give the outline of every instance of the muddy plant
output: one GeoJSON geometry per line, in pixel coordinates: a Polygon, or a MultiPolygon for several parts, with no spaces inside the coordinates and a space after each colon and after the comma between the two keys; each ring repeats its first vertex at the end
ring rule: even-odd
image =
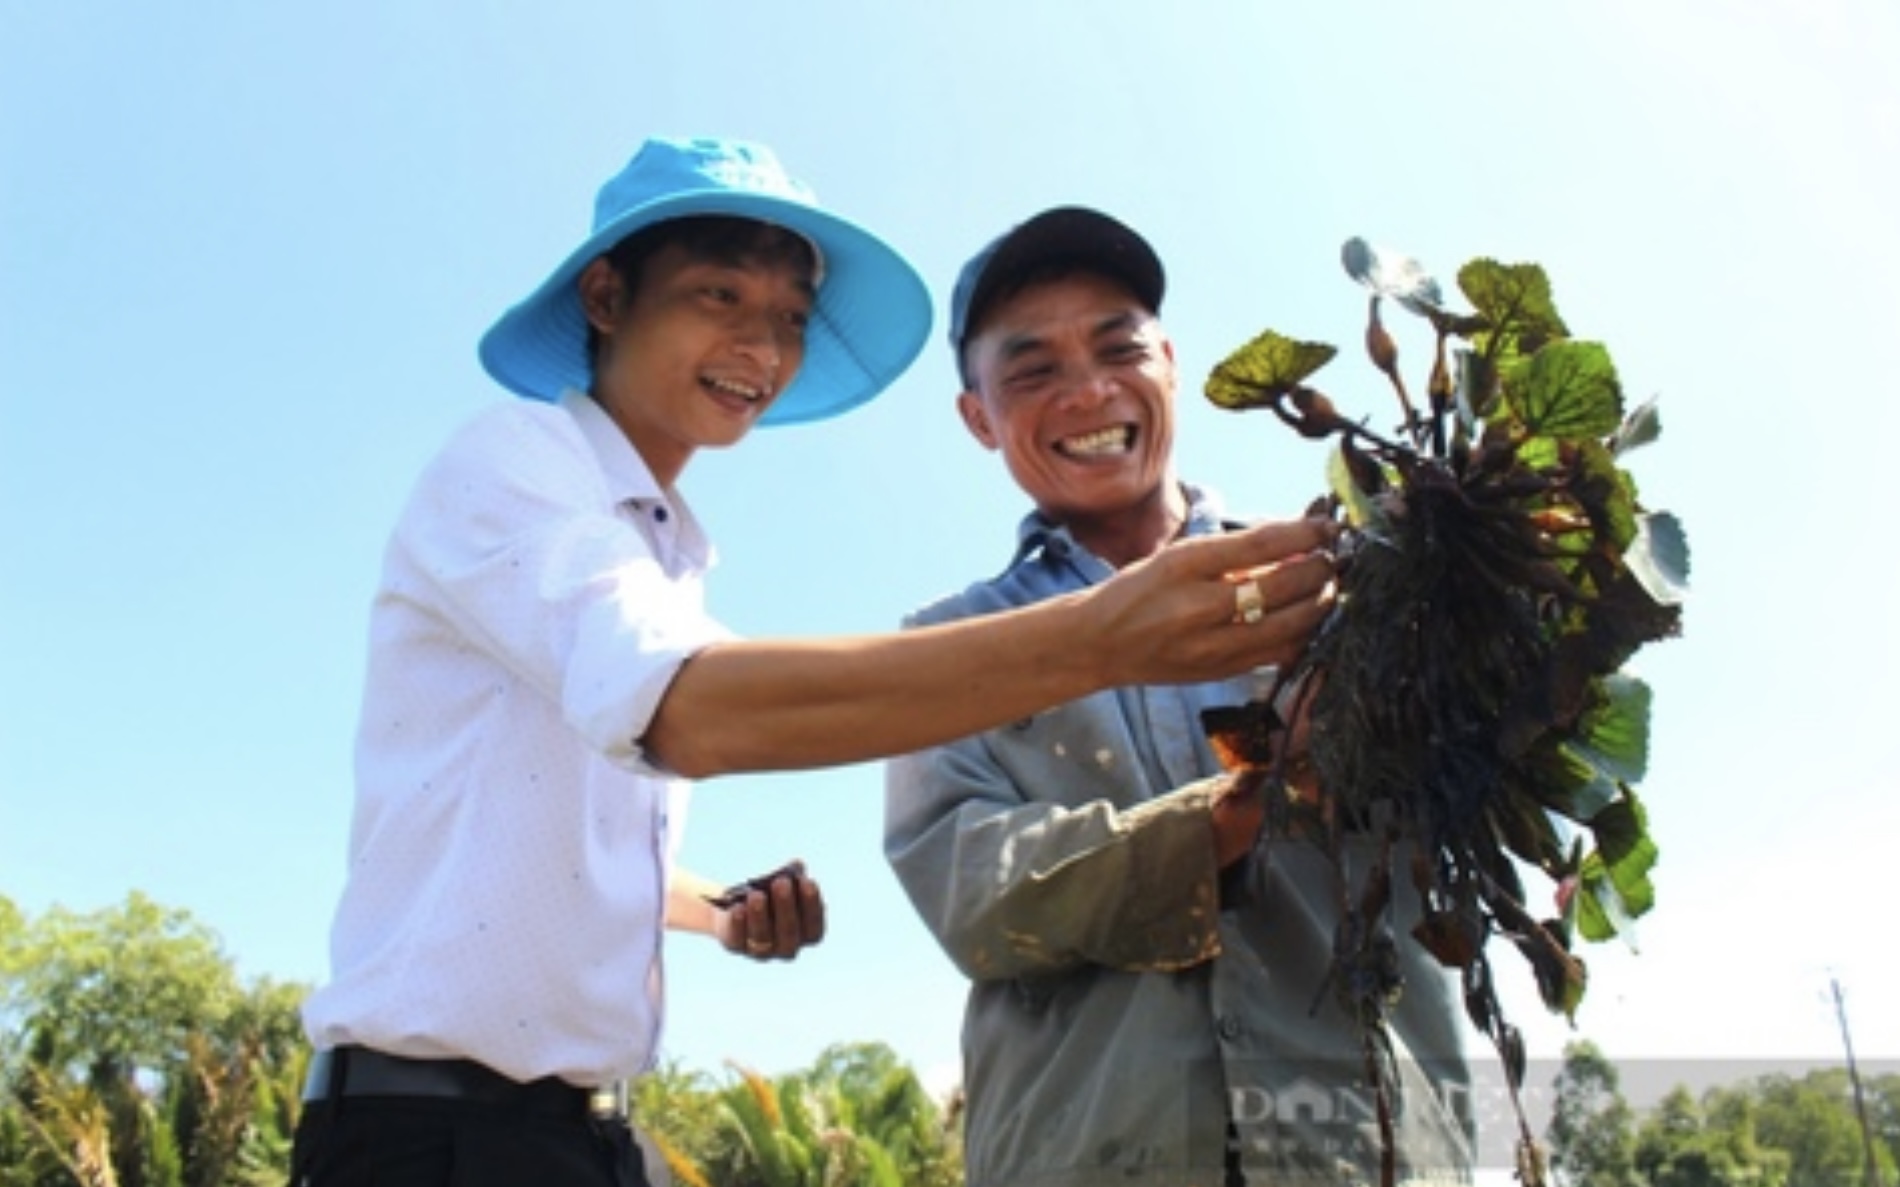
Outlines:
{"type": "MultiPolygon", "coordinates": [[[[1523,1038],[1500,1008],[1490,960],[1498,939],[1526,961],[1545,1005],[1573,1018],[1587,987],[1577,941],[1611,939],[1652,906],[1655,848],[1635,786],[1647,768],[1650,689],[1626,669],[1641,646],[1678,634],[1688,567],[1686,539],[1674,516],[1645,508],[1624,459],[1661,432],[1654,400],[1628,411],[1606,347],[1570,336],[1540,266],[1473,259],[1456,277],[1470,311],[1454,311],[1419,264],[1351,239],[1341,252],[1347,274],[1370,290],[1365,349],[1399,404],[1397,428],[1375,431],[1309,382],[1336,348],[1264,331],[1213,369],[1205,394],[1226,410],[1266,409],[1303,437],[1331,443],[1326,494],[1313,509],[1340,520],[1338,602],[1298,661],[1284,668],[1270,697],[1209,712],[1203,724],[1228,767],[1268,767],[1268,835],[1304,838],[1332,854],[1339,912],[1329,996],[1359,1024],[1367,1078],[1379,1103],[1384,1182],[1395,1178],[1391,1094],[1397,1081],[1387,1019],[1402,990],[1395,945],[1414,941],[1459,975],[1469,1020],[1497,1048],[1515,1104],[1525,1069],[1523,1038]],[[1427,321],[1436,340],[1422,394],[1406,386],[1383,314],[1388,304],[1427,321]],[[1295,795],[1281,765],[1286,722],[1305,719],[1319,796],[1295,795]],[[1343,845],[1355,833],[1383,856],[1359,877],[1347,876],[1343,845]],[[1398,896],[1411,894],[1420,920],[1407,937],[1393,934],[1398,896]],[[1548,879],[1550,895],[1530,896],[1525,880],[1548,879]]],[[[1519,1177],[1532,1186],[1546,1181],[1541,1155],[1519,1108],[1519,1177]]]]}

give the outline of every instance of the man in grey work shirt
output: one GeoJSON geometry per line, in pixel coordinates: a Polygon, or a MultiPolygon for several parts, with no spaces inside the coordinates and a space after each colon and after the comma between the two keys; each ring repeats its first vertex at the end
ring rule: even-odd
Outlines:
{"type": "MultiPolygon", "coordinates": [[[[1258,675],[1216,684],[1113,688],[967,740],[893,760],[888,769],[886,854],[923,919],[972,983],[964,1029],[967,1171],[971,1187],[1324,1183],[1377,1180],[1377,1116],[1360,1088],[1360,1035],[1325,990],[1334,930],[1333,869],[1317,851],[1295,841],[1256,844],[1263,816],[1255,778],[1222,773],[1198,723],[1202,708],[1242,703],[1260,691],[1258,675]]],[[[950,335],[963,387],[957,405],[971,434],[1001,457],[1034,506],[1006,571],[911,615],[910,627],[982,615],[1086,588],[1179,538],[1227,528],[1213,495],[1177,479],[1171,456],[1176,372],[1172,345],[1158,321],[1164,272],[1150,245],[1126,226],[1090,209],[1056,208],[1030,219],[991,243],[964,267],[952,300],[950,335]]],[[[1391,1026],[1403,1070],[1398,1139],[1407,1181],[1468,1182],[1471,1134],[1459,1097],[1469,1083],[1453,986],[1416,944],[1401,944],[1407,985],[1391,1026]]],[[[1327,564],[1319,554],[1286,564],[1327,564]]]]}

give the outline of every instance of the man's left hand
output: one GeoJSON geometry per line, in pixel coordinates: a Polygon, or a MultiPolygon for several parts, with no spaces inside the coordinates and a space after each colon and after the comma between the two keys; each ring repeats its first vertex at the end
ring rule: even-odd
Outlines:
{"type": "Polygon", "coordinates": [[[794,959],[802,949],[821,942],[825,932],[825,906],[819,885],[806,874],[802,861],[795,861],[777,870],[731,888],[714,903],[713,936],[727,950],[762,961],[794,959]]]}

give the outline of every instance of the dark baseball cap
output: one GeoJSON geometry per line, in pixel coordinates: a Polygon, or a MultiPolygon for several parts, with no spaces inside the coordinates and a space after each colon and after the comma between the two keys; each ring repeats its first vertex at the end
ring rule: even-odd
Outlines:
{"type": "Polygon", "coordinates": [[[1010,291],[1012,282],[1035,269],[1053,265],[1070,265],[1079,270],[1100,274],[1122,282],[1149,311],[1158,314],[1165,287],[1164,270],[1157,254],[1141,236],[1120,221],[1089,208],[1068,206],[1049,209],[1021,223],[988,244],[963,266],[952,294],[948,335],[961,374],[966,340],[981,327],[984,318],[999,295],[1010,291]]]}

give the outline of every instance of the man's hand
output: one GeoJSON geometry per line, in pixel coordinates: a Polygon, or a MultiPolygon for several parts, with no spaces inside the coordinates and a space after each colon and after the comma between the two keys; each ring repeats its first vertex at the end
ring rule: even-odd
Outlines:
{"type": "Polygon", "coordinates": [[[1214,800],[1211,808],[1215,837],[1217,864],[1223,870],[1249,853],[1255,845],[1265,819],[1265,803],[1260,791],[1268,775],[1264,768],[1248,768],[1228,773],[1223,786],[1214,800]]]}
{"type": "Polygon", "coordinates": [[[1338,526],[1327,519],[1309,518],[1265,523],[1251,529],[1181,541],[1120,571],[1114,579],[1089,591],[1093,609],[1099,618],[1093,637],[1112,643],[1101,650],[1113,684],[1191,682],[1228,676],[1257,667],[1293,661],[1334,602],[1333,558],[1329,550],[1338,526]]]}
{"type": "Polygon", "coordinates": [[[795,861],[775,871],[737,885],[708,900],[713,909],[712,936],[729,951],[760,960],[791,960],[804,948],[821,942],[825,932],[825,906],[819,885],[806,875],[802,861],[795,861]]]}

